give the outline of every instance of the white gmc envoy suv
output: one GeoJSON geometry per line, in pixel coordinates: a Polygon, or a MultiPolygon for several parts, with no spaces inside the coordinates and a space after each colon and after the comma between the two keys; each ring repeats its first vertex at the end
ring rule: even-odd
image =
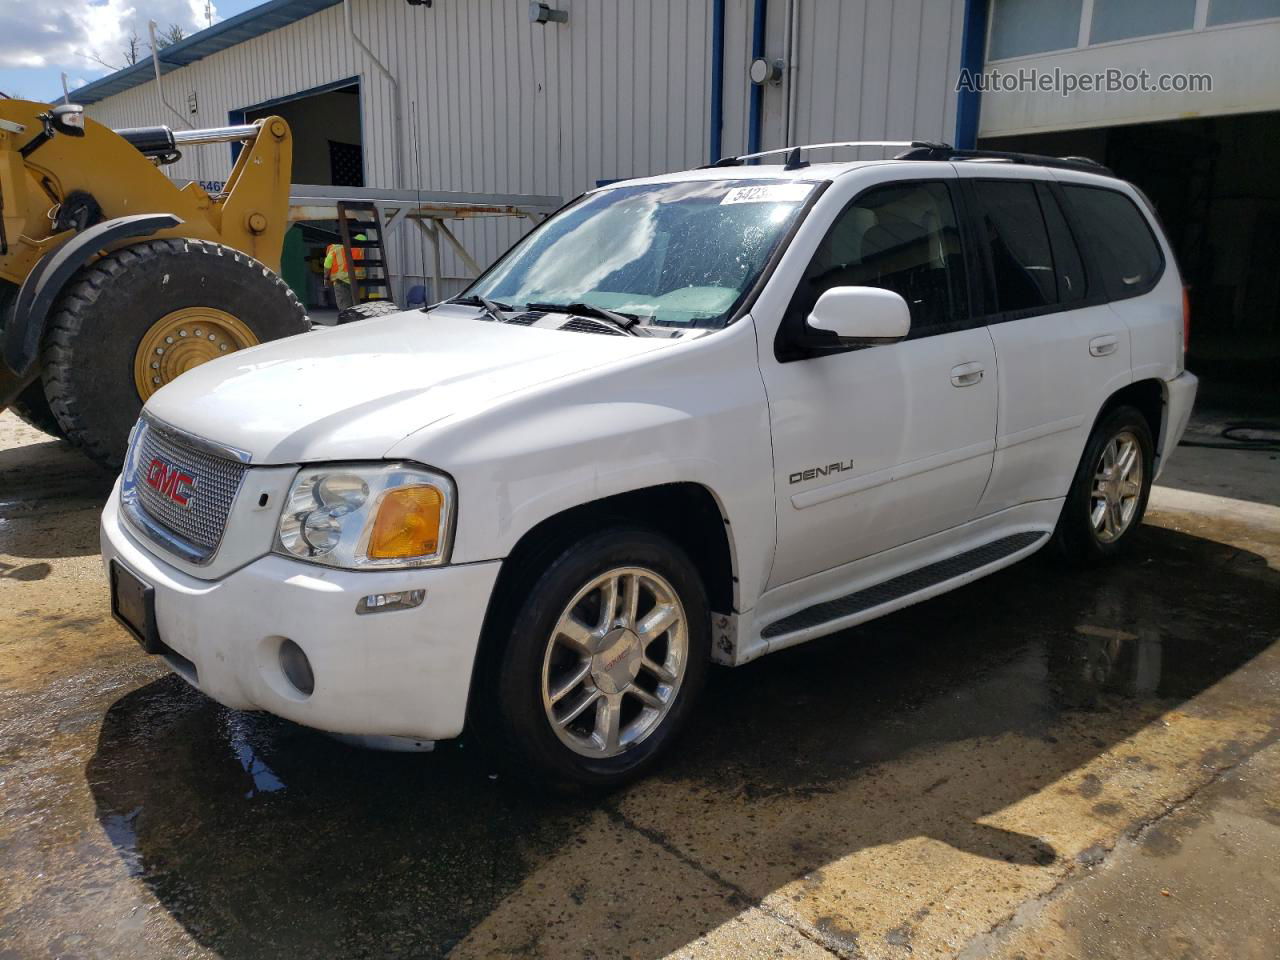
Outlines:
{"type": "Polygon", "coordinates": [[[619,183],[587,193],[532,230],[461,296],[437,305],[257,346],[200,366],[152,396],[135,428],[122,476],[102,515],[102,546],[116,618],[190,684],[231,708],[261,710],[378,746],[410,748],[472,730],[514,768],[551,784],[610,786],[647,770],[688,722],[710,662],[735,665],[916,603],[1019,561],[1052,541],[1075,561],[1102,561],[1122,550],[1142,519],[1151,484],[1186,427],[1197,385],[1184,366],[1187,308],[1174,254],[1143,194],[1090,161],[960,151],[916,142],[894,160],[808,165],[795,148],[781,165],[748,165],[737,157],[705,169],[619,183]]]}

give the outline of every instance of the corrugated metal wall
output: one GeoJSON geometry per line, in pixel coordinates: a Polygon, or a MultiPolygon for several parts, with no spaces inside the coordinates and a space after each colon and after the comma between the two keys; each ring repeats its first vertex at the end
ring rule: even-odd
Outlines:
{"type": "MultiPolygon", "coordinates": [[[[489,193],[550,194],[568,199],[604,180],[646,175],[706,163],[709,143],[712,2],[708,0],[560,0],[552,5],[570,12],[568,24],[531,25],[524,0],[440,0],[431,9],[397,0],[354,0],[356,28],[401,82],[404,183],[394,182],[395,100],[390,85],[347,36],[340,5],[211,56],[164,77],[165,97],[185,113],[188,94],[195,92],[200,112],[189,119],[196,127],[226,124],[229,112],[354,76],[360,77],[366,185],[489,193]]],[[[886,136],[949,138],[953,127],[963,0],[795,0],[799,4],[797,134],[801,141],[886,136]]],[[[726,0],[724,153],[741,152],[747,138],[752,0],[726,0]]],[[[90,106],[91,116],[114,127],[176,122],[150,83],[90,106]]],[[[524,220],[461,223],[456,232],[481,263],[491,261],[529,226],[524,220]]],[[[195,150],[167,172],[174,176],[217,181],[230,171],[229,152],[220,146],[195,150]]],[[[398,272],[412,278],[426,273],[430,255],[412,227],[405,227],[391,253],[398,272]]],[[[784,88],[765,90],[764,146],[780,144],[784,88]]],[[[787,2],[772,0],[768,21],[768,54],[781,57],[787,2]]],[[[447,276],[462,278],[467,272],[447,249],[443,262],[447,276]]]]}
{"type": "MultiPolygon", "coordinates": [[[[846,140],[954,140],[957,98],[954,91],[959,69],[964,3],[953,0],[801,0],[797,7],[796,93],[791,142],[812,143],[846,140]]],[[[763,146],[781,146],[786,95],[784,86],[765,89],[763,146]]],[[[787,3],[777,0],[769,5],[769,56],[782,57],[787,3]]],[[[882,152],[864,151],[861,158],[879,158],[882,152]]],[[[854,155],[844,150],[835,159],[851,159],[854,155]]]]}

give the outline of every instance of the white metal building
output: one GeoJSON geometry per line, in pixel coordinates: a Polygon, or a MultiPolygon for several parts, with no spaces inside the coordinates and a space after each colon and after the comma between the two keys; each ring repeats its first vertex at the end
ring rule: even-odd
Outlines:
{"type": "MultiPolygon", "coordinates": [[[[117,128],[155,124],[215,126],[276,111],[290,120],[295,136],[295,183],[329,183],[329,141],[360,146],[363,186],[571,198],[598,183],[694,166],[722,154],[743,152],[750,142],[778,145],[789,122],[793,139],[953,137],[964,0],[871,0],[855,3],[772,0],[556,0],[568,21],[534,24],[524,0],[436,0],[428,6],[385,0],[274,0],[160,51],[163,90],[157,88],[149,60],[74,91],[95,119],[117,128]],[[754,41],[782,59],[789,11],[796,25],[793,113],[787,118],[786,84],[766,84],[755,108],[747,73],[754,41]],[[769,29],[757,38],[752,18],[764,10],[769,29]],[[717,98],[720,102],[718,148],[713,145],[717,98]]],[[[529,226],[527,221],[489,220],[459,226],[460,236],[481,263],[493,259],[529,226]]],[[[217,183],[230,171],[231,155],[223,147],[194,150],[167,171],[174,177],[217,183]]],[[[428,251],[415,241],[393,251],[393,269],[415,283],[427,274],[428,251]]],[[[447,293],[460,287],[469,271],[446,250],[447,293]]]]}
{"type": "MultiPolygon", "coordinates": [[[[568,16],[535,24],[527,0],[273,0],[160,51],[161,91],[146,61],[74,91],[93,117],[112,126],[216,126],[277,112],[290,120],[296,138],[294,182],[569,199],[598,183],[693,166],[753,148],[846,139],[920,139],[1093,156],[1147,188],[1172,230],[1201,315],[1198,331],[1228,330],[1279,355],[1280,278],[1273,267],[1280,235],[1280,193],[1273,172],[1280,137],[1280,0],[552,0],[545,8],[568,16]],[[960,72],[1005,71],[1208,73],[1212,93],[957,92],[960,72]],[[752,85],[747,68],[759,56],[780,67],[762,85],[752,85]]],[[[488,263],[528,228],[530,221],[490,219],[459,224],[457,231],[478,260],[488,263]]],[[[401,231],[391,254],[398,294],[427,275],[430,252],[417,233],[401,231]]],[[[217,184],[229,171],[231,154],[220,147],[194,151],[168,172],[217,184]]],[[[441,295],[460,289],[470,271],[446,249],[441,295]]]]}

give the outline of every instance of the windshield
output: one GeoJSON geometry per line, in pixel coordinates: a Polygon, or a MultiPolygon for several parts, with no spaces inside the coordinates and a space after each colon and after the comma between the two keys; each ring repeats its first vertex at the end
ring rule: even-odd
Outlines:
{"type": "Polygon", "coordinates": [[[521,310],[531,304],[585,304],[640,318],[641,322],[677,326],[722,327],[757,277],[814,188],[814,183],[771,180],[697,181],[616,187],[589,195],[551,219],[514,248],[467,291],[521,310]]]}

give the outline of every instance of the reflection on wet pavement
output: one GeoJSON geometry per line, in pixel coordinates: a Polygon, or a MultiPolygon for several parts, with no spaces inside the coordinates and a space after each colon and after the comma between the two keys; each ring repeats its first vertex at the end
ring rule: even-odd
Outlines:
{"type": "MultiPolygon", "coordinates": [[[[1062,854],[1041,836],[979,822],[1033,790],[1055,781],[1233,671],[1270,642],[1266,632],[1246,625],[1276,623],[1275,608],[1258,608],[1259,597],[1275,594],[1275,575],[1264,564],[1207,541],[1152,527],[1144,531],[1142,560],[1125,570],[1065,574],[1049,563],[1032,562],[967,589],[847,634],[715,676],[692,733],[665,774],[603,804],[631,826],[656,833],[696,862],[709,858],[725,887],[751,900],[853,852],[927,835],[969,854],[1022,866],[1047,865],[1062,854]],[[824,801],[860,775],[873,781],[910,752],[948,742],[979,742],[1016,733],[998,752],[977,756],[997,778],[973,790],[968,771],[942,768],[917,796],[939,800],[921,805],[887,790],[854,809],[824,801]],[[824,830],[787,830],[785,851],[753,842],[749,813],[761,801],[779,797],[824,830]],[[829,817],[852,819],[858,830],[833,842],[829,817]],[[1236,574],[1206,584],[1194,571],[1224,564],[1236,574]],[[1036,772],[1006,779],[1003,772],[1025,766],[1036,772]],[[753,889],[751,876],[767,876],[763,889],[753,889]],[[675,824],[654,810],[680,813],[675,824]]],[[[544,863],[590,834],[595,805],[551,802],[489,779],[481,765],[468,764],[466,742],[423,756],[371,754],[270,717],[224,711],[175,678],[164,678],[121,698],[108,711],[86,772],[98,816],[127,866],[136,863],[156,897],[195,939],[225,956],[256,956],[279,950],[318,955],[445,954],[544,863]]],[[[669,950],[730,916],[695,918],[656,945],[669,950]]]]}
{"type": "MultiPolygon", "coordinates": [[[[607,956],[660,957],[677,950],[700,955],[911,956],[951,954],[1107,851],[1130,826],[1160,813],[1276,733],[1280,543],[1267,542],[1267,556],[1223,542],[1223,529],[1183,517],[1154,517],[1125,565],[1102,571],[1068,571],[1042,558],[853,631],[713,675],[691,731],[666,769],[626,791],[595,801],[549,799],[495,778],[465,739],[424,755],[363,751],[266,715],[226,711],[150,661],[109,621],[96,573],[54,559],[51,580],[70,577],[66,605],[39,612],[27,594],[0,614],[0,749],[5,807],[0,816],[0,956],[256,957],[607,956]]],[[[0,594],[36,585],[0,582],[0,594]]],[[[7,563],[21,556],[0,537],[7,563]]]]}

